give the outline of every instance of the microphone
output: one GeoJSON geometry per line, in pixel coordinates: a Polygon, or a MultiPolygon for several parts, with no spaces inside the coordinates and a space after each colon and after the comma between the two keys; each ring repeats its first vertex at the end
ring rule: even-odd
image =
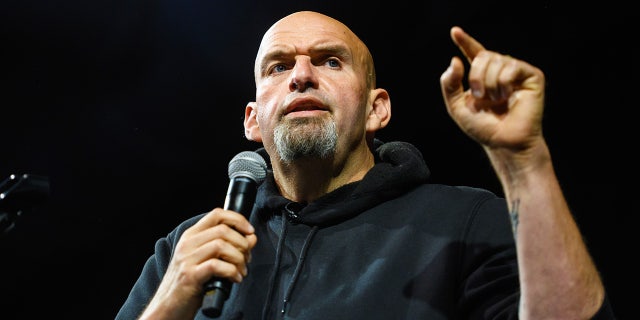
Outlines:
{"type": "MultiPolygon", "coordinates": [[[[258,185],[266,178],[267,165],[263,157],[258,153],[251,151],[243,151],[238,154],[229,162],[228,171],[230,182],[226,196],[224,205],[224,209],[239,212],[248,218],[252,210],[255,200],[258,185]]],[[[229,296],[231,290],[232,282],[227,279],[223,279],[213,278],[204,285],[205,294],[203,298],[202,309],[202,313],[211,318],[217,317],[221,314],[223,305],[229,296]]]]}

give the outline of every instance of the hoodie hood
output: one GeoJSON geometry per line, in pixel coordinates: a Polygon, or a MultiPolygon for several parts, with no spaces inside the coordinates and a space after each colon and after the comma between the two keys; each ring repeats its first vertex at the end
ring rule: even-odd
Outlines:
{"type": "MultiPolygon", "coordinates": [[[[269,168],[265,181],[260,185],[255,209],[262,214],[277,214],[286,206],[288,208],[297,207],[289,217],[297,222],[312,226],[326,226],[335,224],[350,218],[378,204],[403,193],[407,190],[425,182],[430,174],[421,152],[410,143],[397,141],[385,143],[376,139],[374,145],[375,165],[364,177],[361,181],[345,185],[329,193],[306,205],[292,203],[292,201],[281,196],[274,180],[271,168],[269,168]]],[[[265,149],[261,148],[256,151],[264,157],[266,162],[271,163],[265,149]]]]}

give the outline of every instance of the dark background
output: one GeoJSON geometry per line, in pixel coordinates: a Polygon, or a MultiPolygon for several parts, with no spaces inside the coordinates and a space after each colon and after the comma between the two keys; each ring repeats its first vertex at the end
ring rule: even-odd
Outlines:
{"type": "Polygon", "coordinates": [[[638,84],[637,13],[621,1],[609,1],[575,7],[560,7],[551,1],[531,1],[526,5],[511,1],[401,1],[352,3],[347,1],[153,1],[131,0],[107,1],[68,1],[4,0],[0,6],[0,76],[3,82],[0,98],[0,181],[12,174],[34,174],[49,178],[51,194],[47,202],[23,213],[13,230],[3,236],[0,244],[1,286],[0,318],[113,319],[157,240],[184,219],[222,205],[228,182],[227,163],[237,152],[258,147],[244,139],[242,123],[245,103],[254,99],[253,61],[262,33],[278,18],[295,10],[308,9],[323,11],[347,23],[369,45],[377,65],[379,86],[390,90],[393,106],[392,123],[377,136],[382,139],[414,142],[423,152],[435,182],[479,186],[501,193],[500,186],[480,147],[460,132],[446,112],[440,93],[439,77],[457,51],[449,37],[449,28],[457,23],[489,48],[524,59],[546,71],[548,89],[544,129],[565,194],[603,277],[619,318],[631,318],[637,290],[635,221],[636,171],[638,84]]]}

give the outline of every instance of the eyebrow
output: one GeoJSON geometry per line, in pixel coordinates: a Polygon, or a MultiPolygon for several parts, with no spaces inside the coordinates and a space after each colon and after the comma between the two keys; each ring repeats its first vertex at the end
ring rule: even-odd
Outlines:
{"type": "Polygon", "coordinates": [[[343,60],[348,61],[352,61],[353,59],[351,51],[348,47],[342,44],[323,44],[314,47],[310,50],[311,54],[316,55],[328,55],[340,57],[343,60]]]}
{"type": "MultiPolygon", "coordinates": [[[[325,44],[320,44],[312,46],[309,50],[309,54],[313,56],[322,55],[328,56],[327,55],[339,57],[343,61],[349,62],[353,61],[352,51],[346,45],[331,43],[327,43],[325,44]]],[[[262,75],[267,67],[267,62],[275,60],[281,60],[292,55],[295,50],[290,50],[291,46],[278,46],[277,48],[266,53],[260,62],[260,71],[262,75]]]]}

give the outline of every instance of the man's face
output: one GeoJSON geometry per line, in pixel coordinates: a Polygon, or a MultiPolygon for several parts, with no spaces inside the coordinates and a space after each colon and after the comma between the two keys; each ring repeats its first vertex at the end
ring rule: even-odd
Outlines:
{"type": "Polygon", "coordinates": [[[265,34],[256,59],[255,75],[256,81],[256,120],[259,126],[262,142],[272,156],[277,149],[285,162],[303,156],[327,157],[338,151],[347,150],[365,138],[365,117],[369,90],[366,85],[364,51],[359,39],[340,23],[323,16],[303,14],[298,14],[279,21],[265,34]]]}

